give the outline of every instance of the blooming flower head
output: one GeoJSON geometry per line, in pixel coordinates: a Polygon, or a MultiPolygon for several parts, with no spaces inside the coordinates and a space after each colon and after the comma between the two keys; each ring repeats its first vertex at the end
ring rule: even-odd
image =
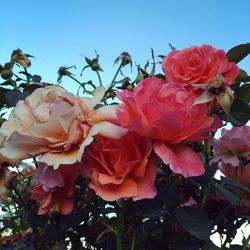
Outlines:
{"type": "Polygon", "coordinates": [[[94,109],[95,105],[102,100],[105,89],[101,87],[97,88],[95,96],[91,99],[86,97],[81,98],[70,93],[58,86],[48,86],[36,90],[28,97],[23,101],[19,101],[17,105],[13,110],[8,121],[4,122],[0,130],[0,133],[5,137],[6,143],[0,150],[0,154],[4,157],[15,160],[21,160],[36,155],[42,155],[39,160],[49,165],[53,165],[55,169],[61,164],[71,164],[80,161],[85,147],[92,142],[94,135],[99,134],[116,138],[124,134],[126,131],[115,124],[116,117],[115,112],[117,106],[103,107],[97,110],[94,109]]]}
{"type": "Polygon", "coordinates": [[[215,131],[215,118],[207,116],[208,106],[204,104],[200,105],[193,105],[196,97],[195,94],[187,90],[180,84],[172,82],[167,82],[154,77],[145,79],[132,92],[126,91],[116,94],[123,103],[117,113],[118,118],[122,126],[143,136],[150,138],[155,139],[154,148],[156,153],[162,158],[165,163],[170,164],[171,169],[175,172],[183,174],[185,176],[200,175],[204,171],[198,155],[189,147],[183,142],[198,141],[206,138],[208,132],[215,131]]]}
{"type": "Polygon", "coordinates": [[[214,157],[213,162],[224,162],[222,163],[233,165],[231,166],[236,167],[240,166],[240,162],[241,158],[248,158],[250,155],[250,126],[245,125],[247,126],[237,127],[233,127],[231,130],[223,129],[221,133],[221,137],[218,139],[214,138],[212,142],[214,157]]]}
{"type": "Polygon", "coordinates": [[[193,84],[195,83],[202,84],[200,83],[207,84],[216,78],[219,71],[224,79],[224,83],[229,86],[235,79],[239,73],[239,70],[235,63],[231,62],[227,60],[225,51],[217,49],[211,46],[207,45],[203,45],[201,46],[195,46],[181,50],[174,50],[167,55],[163,60],[162,67],[165,74],[168,80],[178,82],[184,84],[193,84]]]}
{"type": "Polygon", "coordinates": [[[54,170],[52,167],[45,164],[40,164],[35,175],[36,184],[30,188],[32,194],[31,198],[38,201],[40,204],[38,212],[39,215],[46,214],[44,213],[57,211],[64,215],[68,214],[73,211],[74,202],[73,195],[75,187],[75,180],[79,177],[80,173],[77,164],[67,165],[61,165],[58,169],[54,170]]]}
{"type": "Polygon", "coordinates": [[[133,132],[129,132],[119,139],[112,139],[101,136],[95,136],[96,141],[87,147],[83,159],[83,163],[82,172],[84,176],[90,176],[90,182],[89,186],[100,196],[105,200],[112,201],[119,199],[127,199],[131,197],[134,201],[146,198],[153,198],[156,194],[156,189],[154,185],[154,181],[156,173],[156,166],[158,162],[157,157],[152,154],[152,144],[151,140],[142,137],[133,132]]]}
{"type": "MultiPolygon", "coordinates": [[[[239,127],[233,127],[231,130],[223,129],[221,135],[219,139],[214,138],[212,142],[213,148],[214,158],[212,162],[218,163],[218,167],[225,176],[231,179],[235,180],[244,185],[250,187],[250,126],[246,126],[239,127]]],[[[241,200],[240,206],[250,208],[250,194],[243,191],[239,189],[241,200]]]]}

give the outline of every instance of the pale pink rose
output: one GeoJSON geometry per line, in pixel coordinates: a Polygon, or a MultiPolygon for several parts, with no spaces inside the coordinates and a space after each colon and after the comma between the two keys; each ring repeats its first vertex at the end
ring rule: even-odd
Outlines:
{"type": "Polygon", "coordinates": [[[83,159],[82,173],[84,177],[89,176],[90,178],[90,182],[89,187],[95,190],[96,194],[100,196],[105,200],[110,201],[132,198],[134,201],[146,198],[153,198],[156,194],[156,189],[154,185],[154,181],[156,173],[156,169],[158,161],[158,157],[152,154],[152,144],[151,140],[142,137],[132,132],[128,132],[127,134],[119,139],[112,139],[100,136],[95,136],[95,141],[87,147],[83,159]]]}
{"type": "Polygon", "coordinates": [[[73,195],[75,188],[75,183],[76,179],[80,176],[80,173],[78,164],[66,165],[61,165],[58,169],[54,170],[52,167],[45,164],[41,164],[38,168],[35,176],[36,184],[30,187],[30,190],[32,193],[31,199],[37,200],[40,204],[38,212],[39,216],[48,212],[53,212],[57,211],[65,215],[71,213],[73,209],[74,203],[73,195]]]}
{"type": "Polygon", "coordinates": [[[154,148],[155,151],[165,163],[170,165],[170,167],[175,173],[179,173],[186,177],[200,175],[204,172],[204,168],[198,153],[194,152],[192,148],[188,146],[185,142],[198,141],[206,138],[208,132],[215,131],[217,126],[213,117],[207,117],[207,111],[208,107],[204,104],[198,105],[194,105],[196,95],[186,90],[182,85],[172,82],[166,82],[157,78],[152,77],[144,80],[131,92],[125,91],[116,94],[123,103],[117,111],[117,115],[121,125],[143,136],[150,138],[155,139],[154,148]]]}
{"type": "Polygon", "coordinates": [[[245,125],[247,126],[238,127],[234,127],[230,130],[224,129],[222,130],[221,137],[218,139],[214,138],[212,142],[214,157],[215,158],[211,161],[214,162],[218,162],[220,161],[226,164],[229,164],[235,167],[240,166],[240,157],[247,158],[250,156],[250,126],[245,125]]]}
{"type": "Polygon", "coordinates": [[[202,83],[203,84],[208,83],[216,78],[219,71],[224,79],[224,83],[229,86],[236,78],[239,73],[239,70],[235,63],[228,61],[226,57],[225,51],[217,49],[209,45],[203,45],[201,46],[195,46],[181,50],[174,50],[167,55],[163,60],[162,65],[163,70],[168,80],[186,84],[202,83]]]}
{"type": "Polygon", "coordinates": [[[66,184],[65,183],[63,176],[61,172],[53,169],[52,167],[47,165],[43,163],[40,163],[37,169],[34,177],[37,182],[43,185],[42,187],[44,191],[48,191],[47,192],[56,187],[62,187],[66,184]]]}
{"type": "Polygon", "coordinates": [[[43,162],[49,165],[53,165],[55,169],[61,164],[71,164],[80,161],[85,147],[91,143],[94,135],[100,134],[114,138],[118,138],[124,134],[126,130],[116,125],[116,116],[115,111],[118,105],[105,106],[95,110],[94,108],[101,100],[104,94],[105,89],[101,87],[97,88],[94,98],[81,97],[75,96],[59,86],[50,86],[43,88],[39,88],[23,101],[19,101],[16,106],[12,111],[8,121],[4,122],[0,130],[0,134],[4,136],[6,141],[5,145],[0,149],[0,154],[4,157],[15,160],[20,160],[37,155],[42,155],[38,161],[43,162]]]}
{"type": "MultiPolygon", "coordinates": [[[[225,176],[236,181],[250,188],[250,126],[245,125],[247,126],[235,127],[229,130],[225,129],[222,130],[221,136],[218,140],[214,138],[212,142],[213,147],[214,159],[211,161],[218,163],[218,167],[225,176]]],[[[243,207],[250,208],[250,194],[238,187],[238,192],[241,199],[240,206],[243,207]]]]}

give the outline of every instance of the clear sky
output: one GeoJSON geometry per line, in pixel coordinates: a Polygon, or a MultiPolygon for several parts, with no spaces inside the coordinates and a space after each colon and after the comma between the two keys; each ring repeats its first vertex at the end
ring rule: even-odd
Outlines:
{"type": "MultiPolygon", "coordinates": [[[[101,66],[105,71],[103,75],[104,80],[107,84],[114,74],[113,61],[123,50],[129,52],[136,63],[144,64],[150,57],[150,47],[154,48],[156,54],[167,54],[170,50],[168,43],[174,45],[178,50],[193,45],[210,44],[218,48],[227,50],[237,44],[250,42],[250,17],[249,13],[250,5],[250,0],[191,0],[187,1],[175,0],[146,0],[142,1],[130,0],[121,1],[115,0],[94,0],[90,1],[84,0],[13,0],[11,1],[1,1],[0,12],[1,29],[0,34],[0,63],[6,62],[12,50],[18,48],[35,56],[32,62],[31,73],[37,73],[43,76],[43,81],[55,82],[57,78],[57,69],[64,64],[68,66],[75,65],[79,68],[75,73],[79,75],[84,61],[81,53],[90,57],[95,57],[95,48],[100,55],[101,66]]],[[[248,58],[240,65],[250,72],[250,59],[248,58]]],[[[69,79],[63,81],[65,87],[71,88],[73,82],[69,79]]],[[[86,73],[81,80],[85,81],[95,77],[86,73]]]]}

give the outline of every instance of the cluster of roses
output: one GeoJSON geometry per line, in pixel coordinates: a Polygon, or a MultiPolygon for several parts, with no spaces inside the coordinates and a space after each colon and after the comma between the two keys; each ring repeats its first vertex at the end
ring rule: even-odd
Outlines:
{"type": "MultiPolygon", "coordinates": [[[[0,130],[1,138],[1,146],[0,151],[1,161],[19,161],[37,156],[39,164],[35,174],[36,183],[31,188],[32,198],[40,201],[39,215],[54,210],[66,215],[72,211],[74,203],[73,196],[77,179],[81,176],[89,180],[89,187],[105,200],[109,201],[132,198],[134,201],[146,198],[153,198],[156,194],[154,183],[157,165],[162,161],[175,173],[187,177],[202,175],[205,170],[199,154],[192,147],[194,142],[209,139],[211,132],[215,132],[222,124],[219,118],[215,116],[213,110],[221,107],[228,113],[233,97],[230,86],[240,72],[235,63],[228,62],[224,50],[219,50],[207,45],[195,47],[191,47],[180,51],[174,50],[163,59],[162,67],[166,80],[154,77],[148,77],[140,82],[132,91],[126,90],[116,93],[122,104],[108,105],[95,109],[96,105],[102,101],[106,90],[102,87],[97,87],[94,98],[79,97],[58,86],[49,86],[37,89],[23,101],[19,101],[12,111],[8,121],[4,122],[0,130]]],[[[215,155],[220,155],[215,159],[219,164],[224,174],[231,172],[230,168],[239,166],[238,156],[229,154],[230,150],[229,145],[234,145],[236,152],[249,159],[250,149],[249,140],[242,142],[239,135],[236,140],[232,140],[226,134],[221,146],[220,142],[214,141],[215,155]]],[[[242,133],[250,133],[249,127],[245,126],[242,133]]],[[[232,133],[239,133],[236,127],[232,133]]]]}

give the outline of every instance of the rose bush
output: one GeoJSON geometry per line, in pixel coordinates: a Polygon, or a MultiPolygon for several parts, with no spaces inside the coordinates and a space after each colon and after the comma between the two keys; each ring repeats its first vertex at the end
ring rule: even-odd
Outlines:
{"type": "Polygon", "coordinates": [[[137,75],[134,79],[125,75],[124,66],[133,66],[132,57],[126,52],[121,53],[114,62],[119,64],[112,80],[104,89],[99,55],[92,59],[87,57],[79,78],[85,70],[92,70],[97,79],[78,79],[74,71],[75,66],[58,68],[58,85],[42,82],[41,76],[29,74],[31,55],[23,53],[20,49],[14,50],[8,62],[0,66],[0,76],[4,81],[0,83],[0,175],[0,250],[41,249],[98,249],[111,250],[132,249],[182,250],[191,249],[196,250],[218,249],[211,240],[213,235],[219,234],[222,242],[221,249],[248,249],[250,238],[246,233],[241,245],[231,245],[238,229],[248,222],[250,214],[250,138],[248,122],[250,118],[249,95],[249,77],[245,71],[239,69],[236,64],[250,52],[250,44],[243,44],[233,48],[226,53],[207,45],[197,46],[178,51],[173,51],[163,59],[162,65],[165,76],[158,70],[152,49],[152,65],[149,61],[144,67],[137,65],[137,75]],[[64,83],[65,77],[80,85],[75,95],[59,85],[64,83]],[[223,129],[221,139],[216,135],[217,129],[229,123],[239,127],[229,130],[223,129]],[[6,116],[9,108],[13,108],[7,121],[6,116]],[[224,175],[218,179],[218,168],[224,175]],[[15,72],[16,66],[25,70],[15,72]]]}

